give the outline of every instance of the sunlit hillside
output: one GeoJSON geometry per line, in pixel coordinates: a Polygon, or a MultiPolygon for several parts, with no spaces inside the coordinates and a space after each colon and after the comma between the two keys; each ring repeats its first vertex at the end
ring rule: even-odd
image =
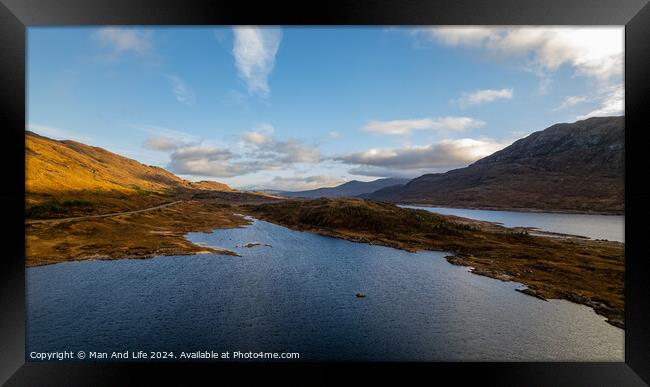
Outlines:
{"type": "Polygon", "coordinates": [[[196,183],[187,181],[159,167],[145,165],[133,160],[110,152],[104,149],[87,145],[73,141],[58,141],[30,132],[26,132],[26,176],[27,210],[28,216],[67,215],[82,213],[99,213],[117,210],[131,210],[172,201],[175,197],[189,190],[234,191],[223,183],[203,181],[196,183]]]}

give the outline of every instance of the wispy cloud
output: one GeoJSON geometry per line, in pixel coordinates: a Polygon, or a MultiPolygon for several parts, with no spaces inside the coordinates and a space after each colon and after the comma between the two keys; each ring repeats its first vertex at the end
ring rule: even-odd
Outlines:
{"type": "Polygon", "coordinates": [[[449,26],[417,29],[410,32],[414,36],[427,38],[451,46],[464,46],[484,50],[493,56],[524,59],[523,65],[536,72],[555,71],[564,63],[575,68],[575,74],[593,77],[602,81],[614,76],[622,76],[623,66],[624,29],[620,27],[521,27],[513,28],[449,26]]]}
{"type": "Polygon", "coordinates": [[[361,165],[349,169],[348,172],[351,175],[380,178],[415,178],[427,172],[434,172],[434,170],[428,170],[425,172],[419,169],[409,170],[403,170],[384,167],[361,165]]]}
{"type": "Polygon", "coordinates": [[[110,51],[107,55],[107,59],[116,59],[121,55],[127,53],[133,53],[141,56],[150,55],[153,51],[153,32],[146,30],[140,30],[132,28],[112,27],[103,27],[93,32],[90,38],[101,46],[106,48],[110,51]]]}
{"type": "Polygon", "coordinates": [[[477,27],[449,26],[443,27],[420,28],[408,31],[415,38],[441,43],[445,45],[479,50],[494,58],[506,59],[517,66],[535,74],[540,78],[539,90],[541,94],[546,94],[552,82],[552,74],[562,66],[568,66],[573,69],[574,76],[582,76],[595,80],[596,91],[591,95],[585,96],[586,100],[574,99],[565,100],[557,109],[572,107],[583,102],[599,100],[599,108],[577,118],[584,118],[589,116],[623,114],[623,86],[622,82],[624,50],[624,29],[620,27],[477,27]],[[604,96],[601,90],[607,90],[604,96]]]}
{"type": "Polygon", "coordinates": [[[143,124],[130,124],[125,127],[132,129],[148,133],[150,138],[153,137],[162,137],[167,138],[179,145],[197,144],[202,142],[202,138],[193,134],[183,131],[160,126],[159,125],[143,124]]]}
{"type": "Polygon", "coordinates": [[[172,91],[178,102],[183,103],[188,105],[192,105],[195,101],[195,96],[193,92],[186,83],[183,79],[175,75],[171,75],[167,74],[166,77],[170,82],[172,87],[172,91]]]}
{"type": "Polygon", "coordinates": [[[358,152],[336,157],[335,160],[362,167],[353,168],[350,173],[361,174],[365,171],[370,171],[371,176],[382,176],[377,174],[376,169],[398,171],[402,173],[385,173],[385,175],[415,175],[427,172],[442,171],[467,165],[481,158],[489,155],[507,146],[510,142],[502,142],[490,139],[479,139],[463,138],[465,139],[445,140],[424,146],[407,146],[399,148],[370,149],[362,152],[358,152]]]}
{"type": "Polygon", "coordinates": [[[585,114],[578,116],[577,119],[580,120],[592,117],[607,116],[620,115],[624,114],[625,107],[624,102],[624,89],[622,84],[618,85],[615,85],[605,89],[603,93],[597,97],[599,107],[585,114]]]}
{"type": "Polygon", "coordinates": [[[39,124],[27,124],[27,130],[31,131],[38,134],[58,140],[73,140],[82,142],[86,143],[93,142],[91,138],[83,135],[79,135],[72,131],[39,124]]]}
{"type": "Polygon", "coordinates": [[[513,96],[513,88],[505,88],[503,89],[489,89],[477,90],[473,92],[469,93],[463,93],[457,101],[458,105],[462,108],[467,108],[472,106],[495,101],[495,100],[500,99],[511,99],[513,96]]]}
{"type": "Polygon", "coordinates": [[[331,176],[319,175],[313,176],[301,176],[289,177],[277,176],[265,183],[257,184],[257,188],[262,187],[269,189],[291,191],[298,191],[307,190],[325,187],[333,187],[341,184],[345,182],[345,179],[331,176]]]}
{"type": "Polygon", "coordinates": [[[279,28],[273,27],[261,27],[243,26],[233,28],[234,34],[234,42],[233,53],[239,76],[246,82],[248,89],[250,95],[256,94],[263,97],[267,97],[270,93],[270,89],[268,83],[268,78],[273,69],[276,55],[278,51],[282,37],[282,32],[279,28]]]}
{"type": "Polygon", "coordinates": [[[450,116],[432,119],[430,118],[384,121],[370,121],[361,129],[367,132],[378,134],[407,135],[416,130],[449,131],[462,131],[483,126],[485,124],[483,121],[468,117],[461,117],[450,116]]]}
{"type": "Polygon", "coordinates": [[[225,27],[217,27],[213,32],[215,38],[219,44],[223,44],[227,42],[228,38],[228,31],[229,29],[225,27]]]}
{"type": "Polygon", "coordinates": [[[586,96],[583,96],[580,95],[576,96],[571,96],[565,97],[560,105],[553,109],[555,111],[571,108],[586,102],[590,100],[590,98],[586,96]]]}

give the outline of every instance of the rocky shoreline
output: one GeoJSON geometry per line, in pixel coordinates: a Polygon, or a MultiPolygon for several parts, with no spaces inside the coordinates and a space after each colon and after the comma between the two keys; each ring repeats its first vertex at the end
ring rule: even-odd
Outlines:
{"type": "Polygon", "coordinates": [[[212,253],[226,255],[238,255],[229,250],[195,244],[186,239],[185,235],[190,232],[210,232],[218,228],[232,228],[247,225],[250,221],[233,213],[231,206],[206,200],[193,200],[184,202],[172,207],[168,207],[149,212],[132,214],[110,218],[94,218],[65,222],[26,224],[26,266],[31,267],[71,261],[100,259],[104,260],[125,259],[148,259],[156,256],[189,255],[204,253],[212,253]]]}
{"type": "Polygon", "coordinates": [[[403,201],[394,204],[401,206],[427,207],[448,208],[470,210],[506,211],[515,212],[546,213],[557,214],[597,215],[614,216],[624,216],[626,211],[591,211],[569,210],[546,209],[526,207],[508,207],[486,206],[457,206],[445,204],[437,204],[418,202],[410,202],[403,201]]]}

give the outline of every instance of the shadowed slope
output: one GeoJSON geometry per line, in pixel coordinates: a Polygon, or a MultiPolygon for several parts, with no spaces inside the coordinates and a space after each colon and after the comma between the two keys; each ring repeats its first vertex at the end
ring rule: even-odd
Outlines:
{"type": "Polygon", "coordinates": [[[618,213],[624,212],[624,117],[604,117],[588,119],[570,124],[557,124],[519,140],[506,148],[476,162],[470,166],[438,174],[427,174],[412,180],[404,186],[390,187],[362,196],[367,198],[405,203],[417,203],[451,207],[513,208],[564,211],[618,213]]]}

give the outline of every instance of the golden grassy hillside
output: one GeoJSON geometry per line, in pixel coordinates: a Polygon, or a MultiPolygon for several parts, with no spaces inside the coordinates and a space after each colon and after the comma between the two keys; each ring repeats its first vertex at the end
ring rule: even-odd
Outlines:
{"type": "Polygon", "coordinates": [[[187,181],[159,167],[145,165],[131,159],[115,154],[104,149],[69,140],[58,141],[30,132],[26,132],[26,170],[27,216],[34,218],[62,217],[133,210],[162,204],[188,195],[197,190],[220,191],[234,191],[223,183],[205,181],[196,183],[187,181]]]}
{"type": "Polygon", "coordinates": [[[189,186],[194,189],[201,190],[215,191],[224,192],[231,192],[235,191],[227,185],[223,183],[212,181],[201,181],[197,182],[189,182],[189,186]]]}
{"type": "Polygon", "coordinates": [[[59,141],[50,139],[31,132],[26,132],[26,188],[29,193],[50,193],[85,190],[131,192],[136,189],[159,192],[164,192],[183,185],[183,180],[161,168],[144,165],[134,160],[117,155],[98,147],[94,147],[73,141],[59,141]]]}

